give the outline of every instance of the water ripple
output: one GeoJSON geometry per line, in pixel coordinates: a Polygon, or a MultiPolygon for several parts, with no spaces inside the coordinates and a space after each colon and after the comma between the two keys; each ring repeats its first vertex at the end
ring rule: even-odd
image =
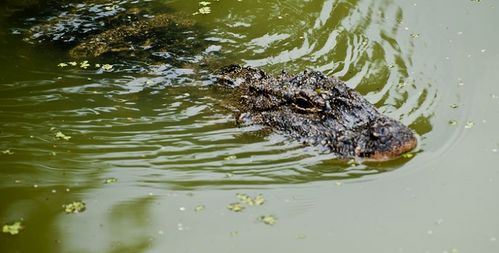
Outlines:
{"type": "Polygon", "coordinates": [[[319,148],[306,146],[260,127],[237,127],[231,110],[224,107],[224,96],[210,88],[209,67],[236,61],[249,65],[260,66],[272,73],[285,69],[295,73],[307,68],[313,68],[338,77],[363,94],[382,111],[412,127],[422,138],[431,128],[431,115],[440,94],[431,82],[414,78],[412,74],[413,39],[403,28],[403,11],[389,1],[327,1],[262,2],[258,5],[248,4],[248,8],[227,6],[225,15],[215,16],[205,29],[210,32],[206,40],[212,45],[192,62],[183,65],[153,64],[146,67],[134,65],[132,61],[117,63],[113,73],[76,69],[56,70],[57,61],[43,73],[45,80],[0,84],[1,141],[0,150],[11,149],[24,160],[10,160],[7,165],[17,167],[21,174],[29,164],[55,175],[67,169],[72,173],[95,176],[101,174],[122,176],[127,181],[157,187],[167,185],[181,188],[204,187],[223,187],[299,183],[322,180],[354,179],[395,169],[403,165],[405,161],[395,161],[382,164],[358,164],[335,160],[334,156],[319,148]],[[72,138],[66,141],[56,137],[58,131],[72,138]],[[213,51],[225,57],[214,57],[213,51]],[[196,61],[202,66],[192,66],[196,61]]]}

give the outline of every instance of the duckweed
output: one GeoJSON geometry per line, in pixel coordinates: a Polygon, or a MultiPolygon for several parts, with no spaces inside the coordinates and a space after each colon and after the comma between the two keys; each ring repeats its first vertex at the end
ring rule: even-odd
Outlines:
{"type": "Polygon", "coordinates": [[[109,184],[117,182],[119,180],[116,178],[108,178],[104,180],[105,185],[106,184],[109,184]]]}
{"type": "Polygon", "coordinates": [[[246,194],[241,193],[237,193],[236,196],[241,202],[250,206],[259,205],[263,205],[265,201],[264,197],[260,194],[253,198],[250,196],[246,194]]]}
{"type": "Polygon", "coordinates": [[[113,65],[109,64],[103,64],[101,68],[106,71],[108,71],[112,69],[113,67],[113,65]]]}
{"type": "Polygon", "coordinates": [[[205,205],[199,205],[195,207],[194,210],[194,211],[199,212],[204,210],[205,209],[205,205]]]}
{"type": "Polygon", "coordinates": [[[55,136],[55,138],[60,139],[66,140],[67,141],[71,139],[73,137],[64,134],[60,131],[58,131],[55,136]]]}
{"type": "Polygon", "coordinates": [[[2,232],[5,233],[12,234],[10,235],[15,235],[19,233],[24,227],[21,222],[17,221],[12,224],[8,225],[4,225],[2,228],[2,232]]]}
{"type": "Polygon", "coordinates": [[[245,208],[241,203],[235,202],[237,203],[232,203],[227,206],[227,210],[228,209],[234,212],[240,212],[244,210],[245,208]]]}
{"type": "Polygon", "coordinates": [[[277,222],[277,218],[275,216],[271,215],[266,215],[259,217],[259,221],[260,221],[267,225],[273,225],[277,222]]]}
{"type": "Polygon", "coordinates": [[[412,153],[405,153],[401,155],[403,158],[409,158],[407,159],[414,157],[414,154],[412,153]]]}
{"type": "Polygon", "coordinates": [[[86,210],[86,204],[82,201],[76,201],[69,204],[63,205],[64,211],[69,214],[74,213],[80,213],[86,210]]]}

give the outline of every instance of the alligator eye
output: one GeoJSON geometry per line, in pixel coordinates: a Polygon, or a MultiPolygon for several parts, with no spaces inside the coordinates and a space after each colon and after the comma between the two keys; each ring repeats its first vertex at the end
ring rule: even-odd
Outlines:
{"type": "Polygon", "coordinates": [[[378,127],[380,128],[376,128],[373,132],[372,135],[376,137],[381,138],[387,135],[389,132],[388,128],[384,127],[378,127]]]}

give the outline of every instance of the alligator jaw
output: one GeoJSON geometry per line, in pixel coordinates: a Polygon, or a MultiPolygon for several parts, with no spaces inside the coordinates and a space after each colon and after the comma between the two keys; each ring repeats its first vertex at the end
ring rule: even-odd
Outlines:
{"type": "Polygon", "coordinates": [[[387,161],[392,160],[398,158],[403,154],[408,152],[416,148],[417,144],[417,138],[413,136],[410,140],[404,143],[403,145],[394,147],[392,150],[383,152],[377,151],[379,152],[375,152],[366,160],[375,161],[387,161]]]}

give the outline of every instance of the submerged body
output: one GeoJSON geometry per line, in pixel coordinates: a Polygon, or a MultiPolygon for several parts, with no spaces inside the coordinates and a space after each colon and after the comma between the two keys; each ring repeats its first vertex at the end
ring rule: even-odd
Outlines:
{"type": "Polygon", "coordinates": [[[376,108],[357,92],[347,87],[345,83],[335,78],[326,76],[320,72],[312,71],[307,71],[295,76],[291,76],[284,73],[276,77],[271,76],[258,69],[233,65],[222,69],[218,82],[224,86],[232,89],[235,94],[233,105],[240,113],[239,120],[249,124],[258,124],[270,127],[286,134],[305,143],[324,146],[340,158],[361,158],[380,161],[393,159],[415,148],[417,144],[416,136],[409,128],[398,121],[380,113],[376,108]]]}

